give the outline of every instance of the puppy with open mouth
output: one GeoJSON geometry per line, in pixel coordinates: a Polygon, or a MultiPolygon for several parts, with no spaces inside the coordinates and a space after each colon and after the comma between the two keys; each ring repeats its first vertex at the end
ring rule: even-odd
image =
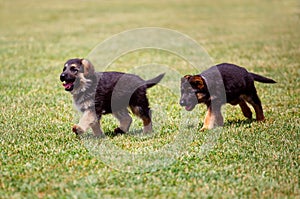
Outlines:
{"type": "Polygon", "coordinates": [[[133,113],[142,119],[144,128],[143,129],[144,133],[152,131],[152,125],[149,104],[146,94],[146,90],[160,82],[164,75],[163,73],[154,78],[146,81],[140,78],[139,76],[132,74],[117,72],[96,72],[91,62],[85,59],[74,58],[67,61],[64,65],[63,71],[60,76],[60,79],[63,83],[65,90],[71,93],[73,97],[74,104],[82,114],[78,124],[74,125],[72,130],[78,135],[82,134],[90,128],[92,128],[94,134],[97,136],[104,135],[100,126],[101,115],[112,114],[120,121],[120,126],[114,130],[114,134],[122,134],[128,131],[132,121],[127,108],[129,107],[133,113]]]}
{"type": "Polygon", "coordinates": [[[254,81],[265,83],[277,83],[273,80],[260,75],[248,72],[246,69],[233,64],[223,63],[222,64],[216,65],[197,75],[185,75],[181,80],[181,92],[180,105],[185,107],[186,111],[192,111],[197,104],[202,103],[206,104],[207,108],[207,112],[205,117],[203,126],[201,130],[214,128],[214,127],[223,125],[223,118],[221,112],[221,108],[223,104],[228,103],[232,105],[239,105],[245,117],[252,119],[252,113],[247,104],[248,103],[252,105],[255,111],[257,121],[261,121],[265,119],[260,99],[259,98],[254,83],[254,81]]]}

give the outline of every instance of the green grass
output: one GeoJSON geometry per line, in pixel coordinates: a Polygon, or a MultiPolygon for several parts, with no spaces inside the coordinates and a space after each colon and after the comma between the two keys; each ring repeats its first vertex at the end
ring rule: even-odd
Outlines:
{"type": "MultiPolygon", "coordinates": [[[[1,0],[0,5],[0,110],[0,198],[183,198],[262,198],[299,198],[300,131],[299,127],[300,61],[300,10],[298,1],[224,1],[161,1],[154,3],[150,1],[58,1],[45,2],[32,0],[24,1],[13,0],[7,1],[1,0]],[[231,62],[245,67],[250,71],[271,77],[277,81],[277,85],[256,84],[264,108],[266,119],[265,123],[247,122],[238,107],[226,106],[225,127],[219,132],[211,131],[199,132],[206,109],[203,105],[197,107],[194,113],[186,113],[179,106],[177,96],[161,85],[149,90],[149,99],[154,111],[153,116],[156,121],[157,133],[145,138],[133,133],[141,128],[141,122],[134,117],[131,134],[114,137],[110,137],[106,140],[129,154],[140,151],[154,152],[164,148],[173,152],[172,144],[184,140],[186,135],[192,138],[189,142],[182,141],[184,152],[171,156],[171,160],[165,167],[141,169],[129,172],[116,169],[98,156],[99,151],[90,152],[87,144],[88,140],[78,140],[71,131],[71,127],[78,119],[72,105],[71,96],[63,90],[59,78],[63,63],[69,58],[78,57],[86,57],[95,46],[114,34],[130,29],[151,26],[174,29],[187,35],[196,40],[211,56],[214,63],[231,62]],[[190,117],[191,125],[183,129],[181,125],[186,117],[190,117]],[[204,145],[210,149],[205,152],[204,145]]],[[[190,72],[187,62],[174,55],[157,50],[145,50],[131,53],[121,57],[112,64],[111,69],[127,71],[133,66],[139,66],[155,62],[180,70],[182,74],[190,72]]],[[[112,131],[117,124],[111,116],[103,117],[103,129],[107,132],[112,131]]],[[[179,80],[168,76],[169,80],[179,85],[179,80]]],[[[119,154],[110,155],[117,160],[119,154]]]]}

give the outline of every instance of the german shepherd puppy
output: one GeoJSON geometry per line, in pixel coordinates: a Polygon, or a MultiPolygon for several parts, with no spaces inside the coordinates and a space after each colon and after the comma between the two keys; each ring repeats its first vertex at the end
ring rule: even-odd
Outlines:
{"type": "Polygon", "coordinates": [[[142,132],[148,132],[152,131],[152,123],[150,113],[149,103],[146,94],[147,89],[155,85],[163,78],[164,74],[162,74],[150,80],[146,81],[135,75],[118,72],[95,72],[94,67],[91,62],[85,59],[79,59],[78,58],[68,60],[64,65],[60,78],[66,91],[69,91],[73,96],[74,104],[82,114],[79,123],[74,125],[72,130],[78,135],[84,133],[90,126],[96,136],[103,135],[100,125],[100,120],[102,115],[111,113],[120,121],[120,126],[114,130],[114,134],[122,134],[128,131],[132,121],[127,108],[130,107],[131,111],[142,119],[144,127],[142,132]]]}
{"type": "Polygon", "coordinates": [[[273,80],[260,75],[248,72],[246,69],[233,64],[223,63],[212,67],[198,75],[185,75],[181,80],[181,92],[180,105],[185,107],[186,111],[191,111],[199,103],[204,103],[207,107],[207,112],[204,120],[204,124],[201,130],[214,128],[214,127],[223,125],[223,118],[221,112],[221,106],[226,103],[230,103],[232,105],[239,105],[245,117],[252,119],[252,113],[246,102],[252,105],[255,111],[257,121],[261,121],[265,119],[263,112],[262,106],[255,87],[254,81],[265,83],[277,83],[273,80]]]}

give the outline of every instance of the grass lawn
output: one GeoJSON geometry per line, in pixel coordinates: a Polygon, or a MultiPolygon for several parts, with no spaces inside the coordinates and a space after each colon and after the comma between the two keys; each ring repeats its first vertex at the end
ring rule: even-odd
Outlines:
{"type": "MultiPolygon", "coordinates": [[[[0,198],[216,198],[299,198],[300,130],[299,108],[300,80],[300,6],[297,0],[275,1],[240,1],[236,0],[200,1],[196,0],[182,1],[178,0],[152,1],[108,1],[76,0],[72,1],[0,0],[0,7],[0,161],[0,198]],[[144,138],[134,133],[141,128],[141,123],[136,117],[128,135],[107,138],[103,141],[84,139],[78,139],[71,131],[72,125],[78,121],[78,116],[72,105],[72,96],[65,92],[58,78],[66,59],[77,57],[87,57],[94,47],[113,35],[127,30],[142,27],[160,27],[175,30],[188,35],[203,47],[212,59],[212,63],[231,62],[245,67],[250,71],[264,75],[278,81],[275,85],[255,83],[265,112],[266,121],[262,123],[250,122],[245,119],[238,107],[228,106],[223,107],[226,114],[224,128],[218,131],[199,132],[205,113],[205,105],[200,105],[191,113],[187,113],[178,104],[178,96],[168,88],[160,85],[149,90],[149,99],[153,109],[154,124],[157,131],[152,135],[144,138]],[[150,156],[163,149],[168,156],[150,156]],[[142,151],[146,157],[129,156],[142,151]],[[127,154],[128,165],[123,164],[122,160],[127,154]],[[142,158],[146,163],[141,163],[138,158],[142,158]],[[113,153],[116,146],[119,153],[113,153]],[[184,144],[184,148],[176,147],[184,144]],[[184,125],[187,120],[190,124],[184,125]]],[[[129,53],[115,60],[110,66],[113,70],[130,71],[135,67],[155,63],[177,70],[182,74],[190,73],[191,69],[187,61],[171,53],[159,50],[148,49],[129,53]]],[[[118,124],[112,116],[105,116],[102,122],[104,131],[110,133],[118,124]]],[[[165,81],[179,89],[180,79],[168,70],[165,81]]],[[[135,70],[142,76],[148,72],[135,70]]]]}

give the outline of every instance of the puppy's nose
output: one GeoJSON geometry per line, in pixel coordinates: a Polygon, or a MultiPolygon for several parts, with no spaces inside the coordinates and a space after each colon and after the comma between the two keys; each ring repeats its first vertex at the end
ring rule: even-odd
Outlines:
{"type": "Polygon", "coordinates": [[[66,75],[67,74],[63,73],[60,75],[60,79],[62,82],[65,81],[65,77],[66,75]]]}
{"type": "Polygon", "coordinates": [[[185,106],[186,105],[185,100],[180,100],[180,102],[179,102],[181,106],[185,106]]]}

